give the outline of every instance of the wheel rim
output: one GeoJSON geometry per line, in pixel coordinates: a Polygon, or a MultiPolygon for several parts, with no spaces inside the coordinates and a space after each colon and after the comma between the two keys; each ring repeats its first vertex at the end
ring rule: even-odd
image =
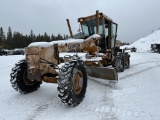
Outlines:
{"type": "Polygon", "coordinates": [[[26,85],[33,85],[34,83],[34,81],[31,81],[31,80],[27,78],[27,71],[26,69],[23,75],[23,79],[26,85]]]}
{"type": "Polygon", "coordinates": [[[73,90],[76,95],[79,95],[80,94],[83,87],[83,75],[81,71],[79,70],[78,70],[75,75],[74,77],[73,84],[73,90]]]}

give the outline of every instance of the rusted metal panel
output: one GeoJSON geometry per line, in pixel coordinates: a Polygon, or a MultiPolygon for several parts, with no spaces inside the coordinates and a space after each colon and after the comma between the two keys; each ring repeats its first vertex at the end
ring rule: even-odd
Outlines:
{"type": "Polygon", "coordinates": [[[39,68],[29,68],[27,71],[27,78],[31,80],[36,80],[41,81],[41,73],[39,68]]]}
{"type": "Polygon", "coordinates": [[[56,70],[55,70],[47,64],[42,62],[41,63],[41,59],[44,59],[54,64],[57,64],[58,63],[58,59],[55,57],[55,53],[54,53],[55,51],[54,46],[52,46],[47,48],[39,47],[30,47],[26,49],[26,53],[27,67],[28,70],[27,75],[29,79],[33,80],[35,79],[40,81],[41,80],[41,76],[46,73],[51,73],[55,74],[57,73],[56,70]]]}
{"type": "Polygon", "coordinates": [[[38,47],[35,47],[31,48],[26,48],[25,51],[26,55],[35,55],[39,53],[39,48],[38,47]]]}
{"type": "Polygon", "coordinates": [[[44,82],[51,83],[57,83],[57,78],[50,77],[44,76],[43,79],[44,82]]]}

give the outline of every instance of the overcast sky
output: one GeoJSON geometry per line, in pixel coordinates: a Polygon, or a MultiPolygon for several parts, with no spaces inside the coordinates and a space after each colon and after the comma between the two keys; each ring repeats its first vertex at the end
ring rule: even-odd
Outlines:
{"type": "Polygon", "coordinates": [[[137,40],[150,34],[152,30],[157,30],[160,26],[160,0],[0,0],[0,27],[4,27],[3,28],[6,34],[7,33],[9,25],[12,29],[12,31],[18,31],[24,34],[30,34],[31,28],[35,34],[44,34],[45,31],[50,35],[52,34],[57,35],[59,32],[61,35],[66,34],[70,34],[66,22],[66,18],[70,19],[70,23],[72,27],[73,34],[76,34],[79,27],[77,20],[77,18],[95,14],[96,10],[99,10],[99,12],[102,12],[111,18],[114,22],[118,23],[118,39],[125,42],[133,42],[137,40]]]}

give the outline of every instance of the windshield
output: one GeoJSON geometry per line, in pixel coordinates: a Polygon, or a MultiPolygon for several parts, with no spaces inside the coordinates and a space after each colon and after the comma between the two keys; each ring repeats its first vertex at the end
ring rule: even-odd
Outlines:
{"type": "MultiPolygon", "coordinates": [[[[82,28],[84,35],[85,36],[89,36],[95,34],[96,34],[96,20],[89,20],[91,21],[86,21],[82,23],[82,28]]],[[[99,34],[102,34],[103,33],[103,29],[102,24],[103,26],[102,21],[102,19],[100,19],[99,22],[99,34]]]]}

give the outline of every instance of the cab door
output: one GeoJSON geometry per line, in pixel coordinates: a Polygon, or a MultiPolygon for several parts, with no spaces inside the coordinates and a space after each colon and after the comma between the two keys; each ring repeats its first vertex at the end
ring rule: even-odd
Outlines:
{"type": "Polygon", "coordinates": [[[116,40],[117,34],[117,29],[118,25],[117,24],[112,22],[111,25],[111,49],[114,49],[115,47],[116,40]]]}

